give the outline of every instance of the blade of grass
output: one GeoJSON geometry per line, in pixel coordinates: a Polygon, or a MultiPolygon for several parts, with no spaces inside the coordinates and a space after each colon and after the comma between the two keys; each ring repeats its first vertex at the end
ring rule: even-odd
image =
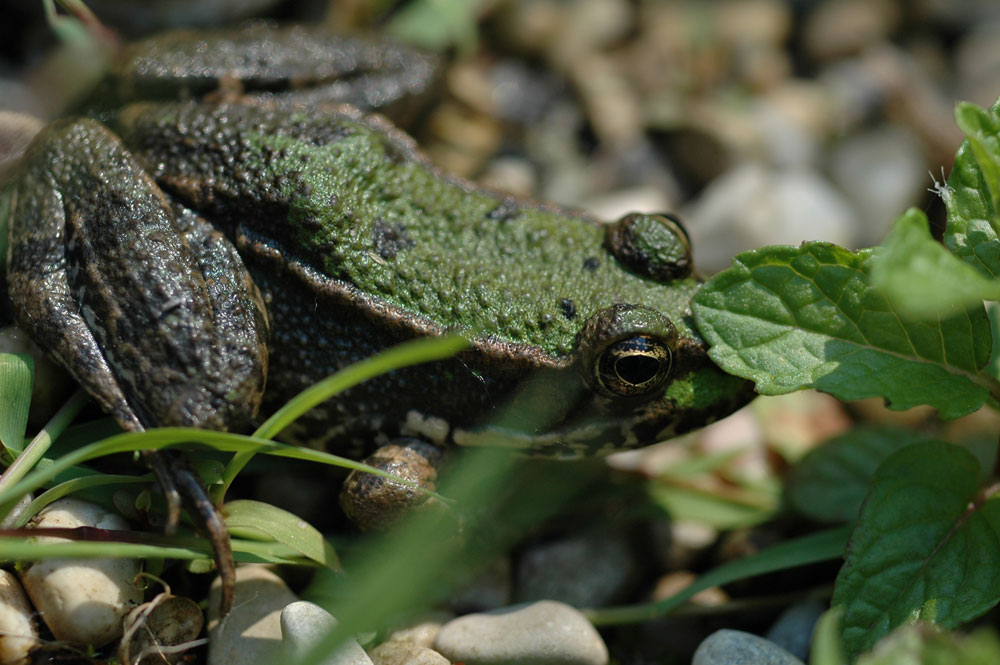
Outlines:
{"type": "Polygon", "coordinates": [[[70,480],[59,484],[51,488],[34,499],[18,517],[13,526],[22,527],[36,514],[49,504],[69,494],[93,487],[116,484],[146,483],[154,480],[155,476],[151,473],[140,476],[128,475],[99,475],[87,476],[70,480]]]}
{"type": "MultiPolygon", "coordinates": [[[[367,380],[396,369],[451,357],[470,345],[469,339],[458,335],[422,338],[397,345],[376,355],[353,364],[302,391],[271,416],[252,435],[261,439],[271,439],[304,413],[340,392],[367,380]]],[[[230,485],[238,474],[256,453],[249,451],[234,456],[224,473],[222,485],[213,488],[213,498],[217,504],[221,504],[230,485]]]]}
{"type": "MultiPolygon", "coordinates": [[[[244,435],[189,428],[159,428],[142,432],[126,432],[82,447],[25,476],[21,481],[0,490],[0,507],[15,501],[21,496],[42,487],[61,472],[95,458],[111,454],[144,450],[156,450],[183,444],[200,443],[222,452],[247,452],[260,453],[320,463],[355,470],[359,470],[404,482],[396,476],[357,461],[319,451],[244,435]]],[[[446,503],[452,503],[447,498],[429,490],[421,490],[426,494],[446,503]]]]}
{"type": "Polygon", "coordinates": [[[11,489],[18,486],[20,482],[45,454],[53,442],[68,426],[90,398],[81,390],[77,390],[74,394],[49,421],[7,469],[0,476],[0,518],[6,516],[15,502],[26,492],[12,492],[11,489]]]}
{"type": "Polygon", "coordinates": [[[727,563],[698,578],[695,582],[677,594],[657,602],[618,607],[585,610],[584,614],[596,625],[601,626],[637,623],[665,616],[702,590],[759,575],[841,557],[848,540],[852,527],[838,527],[789,540],[764,550],[755,555],[727,563]]]}

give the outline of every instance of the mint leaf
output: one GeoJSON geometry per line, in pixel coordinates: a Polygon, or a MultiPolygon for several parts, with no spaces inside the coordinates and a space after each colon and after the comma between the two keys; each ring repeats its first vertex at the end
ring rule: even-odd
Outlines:
{"type": "Polygon", "coordinates": [[[931,440],[922,434],[894,427],[873,427],[868,429],[860,428],[830,439],[808,453],[789,473],[786,484],[786,498],[795,511],[816,521],[832,523],[848,522],[856,519],[877,467],[892,453],[904,447],[931,440]]]}
{"type": "Polygon", "coordinates": [[[1000,218],[998,214],[1000,197],[1000,108],[996,103],[987,111],[973,104],[961,103],[956,106],[955,121],[967,137],[957,151],[953,168],[948,178],[947,189],[941,192],[949,214],[944,240],[947,247],[986,277],[1000,277],[1000,218]]]}
{"type": "Polygon", "coordinates": [[[990,356],[991,339],[990,324],[982,305],[949,317],[919,322],[902,320],[869,278],[871,249],[855,253],[828,243],[810,242],[798,247],[767,247],[737,255],[732,266],[707,282],[692,301],[697,327],[711,346],[710,357],[727,372],[756,381],[758,393],[773,395],[812,387],[846,400],[883,396],[893,409],[903,410],[923,403],[936,407],[943,418],[954,418],[974,411],[986,401],[990,380],[979,372],[990,356]]]}
{"type": "Polygon", "coordinates": [[[924,318],[940,315],[953,315],[968,307],[981,304],[983,300],[1000,300],[1000,280],[986,278],[976,269],[956,256],[932,238],[926,216],[920,210],[910,209],[896,221],[890,234],[875,253],[871,273],[872,283],[884,292],[896,309],[909,318],[924,318]]]}
{"type": "Polygon", "coordinates": [[[837,578],[832,603],[844,607],[841,629],[842,643],[851,659],[871,647],[895,626],[923,619],[949,630],[986,612],[1000,599],[1000,577],[995,573],[1000,563],[1000,498],[977,499],[981,469],[977,459],[961,447],[941,442],[929,442],[909,446],[891,455],[879,466],[849,544],[846,560],[837,578]]]}

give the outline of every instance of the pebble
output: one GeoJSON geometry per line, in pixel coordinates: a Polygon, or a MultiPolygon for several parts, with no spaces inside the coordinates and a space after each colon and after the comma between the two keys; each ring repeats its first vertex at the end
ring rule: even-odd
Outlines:
{"type": "Polygon", "coordinates": [[[756,635],[736,630],[723,629],[712,634],[701,643],[694,654],[691,665],[804,665],[802,661],[772,642],[756,635]]]}
{"type": "Polygon", "coordinates": [[[817,600],[808,600],[791,605],[783,612],[764,636],[773,643],[799,658],[805,661],[808,657],[813,633],[816,623],[826,609],[825,605],[817,600]]]}
{"type": "Polygon", "coordinates": [[[575,607],[600,607],[620,599],[629,591],[639,574],[634,556],[624,534],[603,531],[584,534],[556,541],[538,544],[526,549],[519,559],[515,587],[515,598],[520,602],[546,599],[559,601],[575,607]]]}
{"type": "Polygon", "coordinates": [[[809,13],[802,34],[804,47],[809,54],[818,59],[829,59],[854,54],[875,43],[885,40],[898,23],[900,14],[897,4],[888,0],[827,0],[809,13]]]}
{"type": "Polygon", "coordinates": [[[188,651],[201,643],[195,641],[201,632],[204,622],[202,611],[194,601],[189,598],[171,595],[167,592],[159,594],[156,598],[133,609],[125,618],[125,633],[118,647],[118,657],[121,662],[131,665],[163,665],[180,661],[188,651]]]}
{"type": "Polygon", "coordinates": [[[858,224],[854,213],[842,196],[818,174],[811,170],[770,169],[760,164],[747,163],[733,168],[706,188],[700,198],[682,212],[692,243],[695,263],[703,273],[711,274],[728,267],[733,256],[740,252],[772,244],[797,245],[806,240],[822,240],[845,246],[851,246],[858,224]]]}
{"type": "Polygon", "coordinates": [[[27,665],[30,652],[40,645],[37,629],[32,617],[33,609],[22,587],[13,573],[0,569],[0,662],[4,665],[27,665]]]}
{"type": "Polygon", "coordinates": [[[229,615],[220,622],[217,616],[221,590],[221,583],[216,579],[212,586],[209,599],[210,611],[208,665],[251,665],[262,662],[277,662],[281,654],[281,643],[282,635],[280,618],[281,612],[286,606],[297,601],[297,596],[287,588],[283,580],[264,565],[246,565],[237,567],[234,605],[229,615]]]}
{"type": "Polygon", "coordinates": [[[519,605],[482,614],[470,614],[455,619],[444,626],[435,640],[434,649],[452,661],[461,661],[469,665],[606,665],[609,656],[606,646],[596,630],[579,611],[565,604],[553,601],[541,601],[527,605],[519,605]]]}
{"type": "Polygon", "coordinates": [[[370,654],[372,665],[451,665],[451,661],[432,649],[409,642],[401,641],[387,641],[375,648],[370,654]]]}
{"type": "Polygon", "coordinates": [[[830,155],[830,172],[835,183],[853,205],[858,214],[859,222],[858,233],[854,240],[857,246],[872,246],[880,243],[888,232],[893,221],[908,207],[919,204],[930,181],[924,165],[924,158],[920,144],[915,136],[901,128],[885,126],[856,134],[842,142],[830,155]]]}
{"type": "Polygon", "coordinates": [[[458,613],[481,612],[499,608],[510,604],[512,593],[512,566],[509,557],[504,556],[495,558],[467,583],[461,586],[449,600],[449,605],[458,613]]]}
{"type": "MultiPolygon", "coordinates": [[[[284,662],[300,662],[337,624],[336,619],[320,606],[306,601],[297,601],[284,608],[280,615],[280,623],[283,640],[284,662]]],[[[335,651],[324,656],[317,665],[372,665],[372,661],[357,641],[350,638],[335,651]]]]}
{"type": "Polygon", "coordinates": [[[401,627],[391,630],[386,637],[386,641],[407,642],[426,647],[431,647],[443,624],[453,619],[454,613],[443,611],[433,611],[401,627]]]}
{"type": "MultiPolygon", "coordinates": [[[[56,638],[74,645],[101,647],[122,636],[122,620],[129,611],[142,601],[142,593],[133,581],[142,568],[139,559],[102,558],[98,559],[48,559],[32,563],[22,575],[22,582],[35,607],[56,638]]],[[[65,497],[52,503],[29,523],[29,528],[70,528],[88,526],[111,530],[126,530],[128,526],[124,519],[93,503],[65,497]]],[[[38,542],[48,543],[67,542],[61,538],[39,537],[38,542]]]]}

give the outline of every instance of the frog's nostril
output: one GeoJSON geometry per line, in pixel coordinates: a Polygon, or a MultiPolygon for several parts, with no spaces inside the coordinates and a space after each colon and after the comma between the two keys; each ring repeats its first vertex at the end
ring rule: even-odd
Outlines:
{"type": "Polygon", "coordinates": [[[690,244],[686,231],[674,216],[667,214],[650,214],[632,213],[607,226],[604,244],[625,268],[637,274],[662,282],[668,282],[689,276],[692,271],[690,244]]]}

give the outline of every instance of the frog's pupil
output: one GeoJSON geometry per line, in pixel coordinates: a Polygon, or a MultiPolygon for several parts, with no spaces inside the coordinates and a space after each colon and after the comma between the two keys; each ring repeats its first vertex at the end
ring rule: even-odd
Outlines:
{"type": "Polygon", "coordinates": [[[657,358],[645,355],[629,355],[619,358],[615,363],[615,371],[622,380],[634,385],[640,385],[655,378],[660,368],[660,363],[657,358]]]}

